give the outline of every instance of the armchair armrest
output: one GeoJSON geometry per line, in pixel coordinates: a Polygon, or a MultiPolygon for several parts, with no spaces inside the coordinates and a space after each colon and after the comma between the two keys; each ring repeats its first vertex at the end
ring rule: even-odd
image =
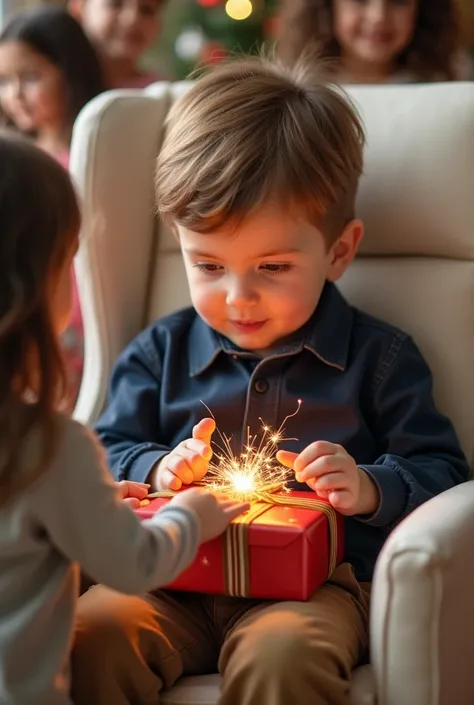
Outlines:
{"type": "Polygon", "coordinates": [[[417,509],[394,530],[381,552],[374,575],[371,614],[371,657],[377,683],[378,705],[473,705],[474,696],[474,482],[469,481],[436,497],[417,509]]]}

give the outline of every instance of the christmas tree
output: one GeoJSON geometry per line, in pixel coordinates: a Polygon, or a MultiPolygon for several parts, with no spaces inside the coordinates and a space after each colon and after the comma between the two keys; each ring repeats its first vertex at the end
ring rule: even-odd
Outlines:
{"type": "Polygon", "coordinates": [[[170,3],[164,35],[160,39],[160,55],[166,54],[166,63],[174,78],[183,78],[196,67],[205,64],[215,63],[230,55],[258,52],[264,41],[270,43],[275,33],[277,17],[278,0],[182,0],[179,4],[175,2],[170,3]]]}

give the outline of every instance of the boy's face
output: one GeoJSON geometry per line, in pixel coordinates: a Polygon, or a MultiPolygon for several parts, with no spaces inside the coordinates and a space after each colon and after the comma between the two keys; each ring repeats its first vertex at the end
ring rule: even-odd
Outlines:
{"type": "Polygon", "coordinates": [[[81,0],[79,11],[82,24],[89,37],[102,53],[109,57],[136,60],[146,50],[150,47],[159,32],[161,12],[164,4],[163,0],[81,0]]]}
{"type": "Polygon", "coordinates": [[[224,335],[241,348],[261,354],[267,354],[272,348],[307,322],[317,306],[325,281],[338,279],[353,259],[363,231],[361,221],[351,221],[335,244],[329,249],[321,232],[299,215],[268,203],[253,213],[235,229],[229,224],[210,234],[198,233],[178,225],[177,229],[186,269],[193,306],[209,326],[224,335]]]}

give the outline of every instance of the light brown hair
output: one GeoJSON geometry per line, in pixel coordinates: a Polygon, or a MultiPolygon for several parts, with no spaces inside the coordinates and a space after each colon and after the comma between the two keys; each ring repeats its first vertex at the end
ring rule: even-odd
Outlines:
{"type": "MultiPolygon", "coordinates": [[[[409,44],[397,58],[398,69],[412,73],[421,81],[440,80],[453,80],[455,76],[455,64],[460,46],[460,32],[457,8],[454,0],[419,0],[416,23],[413,36],[409,44]]],[[[304,51],[310,48],[317,51],[321,57],[328,59],[338,59],[340,55],[340,47],[333,31],[333,0],[283,0],[279,25],[280,33],[277,46],[278,54],[285,62],[292,63],[298,59],[304,51]]],[[[337,62],[333,66],[337,71],[337,62]]]]}
{"type": "Polygon", "coordinates": [[[324,79],[313,58],[309,57],[298,62],[291,68],[263,58],[246,58],[219,65],[203,75],[173,107],[169,115],[167,133],[157,162],[156,179],[156,199],[158,212],[164,220],[200,232],[211,232],[226,223],[240,220],[265,202],[273,200],[281,205],[304,209],[309,221],[319,226],[329,243],[337,239],[344,226],[354,215],[354,204],[358,181],[362,170],[364,133],[357,113],[341,90],[324,79]]]}
{"type": "Polygon", "coordinates": [[[75,193],[67,173],[55,160],[25,139],[0,131],[0,453],[0,506],[34,482],[46,468],[55,448],[55,409],[66,393],[67,385],[58,337],[53,318],[52,295],[63,268],[74,250],[80,223],[80,215],[75,193]],[[20,461],[24,441],[33,429],[39,429],[42,450],[34,465],[26,473],[20,461]]]}

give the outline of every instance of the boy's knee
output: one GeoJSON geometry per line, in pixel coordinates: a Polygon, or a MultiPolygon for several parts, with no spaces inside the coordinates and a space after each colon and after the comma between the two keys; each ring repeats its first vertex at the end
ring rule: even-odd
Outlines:
{"type": "Polygon", "coordinates": [[[136,640],[137,625],[142,622],[143,612],[147,612],[150,608],[142,599],[119,594],[100,586],[96,586],[83,595],[79,601],[72,657],[73,668],[81,668],[100,667],[106,662],[118,662],[125,657],[136,640]]]}
{"type": "Polygon", "coordinates": [[[227,661],[231,656],[237,660],[247,663],[256,669],[274,674],[279,673],[287,674],[295,670],[308,655],[308,636],[304,623],[293,614],[271,613],[237,629],[235,633],[230,636],[223,648],[222,661],[227,661]]]}
{"type": "Polygon", "coordinates": [[[290,610],[286,612],[271,610],[234,631],[223,646],[220,665],[223,670],[231,659],[238,672],[257,673],[263,678],[270,677],[274,679],[290,680],[305,677],[318,680],[321,674],[337,673],[344,677],[348,677],[351,669],[346,657],[347,645],[338,643],[309,621],[306,616],[290,610]]]}

